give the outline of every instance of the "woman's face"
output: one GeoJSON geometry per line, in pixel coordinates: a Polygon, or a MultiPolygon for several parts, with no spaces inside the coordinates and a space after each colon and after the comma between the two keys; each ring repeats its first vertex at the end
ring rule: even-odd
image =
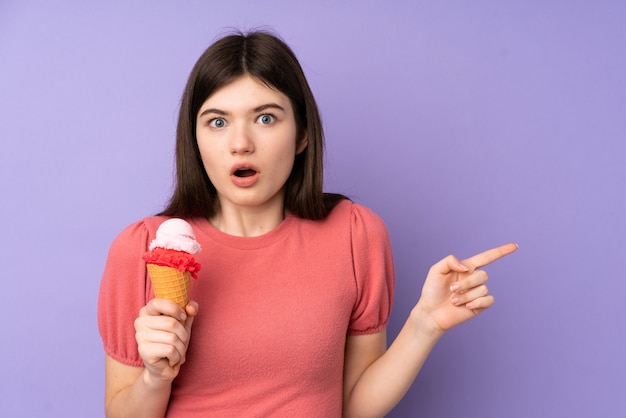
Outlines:
{"type": "Polygon", "coordinates": [[[284,187],[293,167],[295,156],[305,149],[307,142],[305,138],[297,145],[297,128],[291,103],[287,96],[246,75],[238,78],[215,91],[202,105],[197,115],[196,136],[204,167],[217,192],[221,209],[228,205],[235,208],[266,207],[282,206],[284,199],[284,187]]]}

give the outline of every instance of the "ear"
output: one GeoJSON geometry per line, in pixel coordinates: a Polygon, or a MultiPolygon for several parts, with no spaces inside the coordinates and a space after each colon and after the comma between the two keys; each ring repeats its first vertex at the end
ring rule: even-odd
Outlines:
{"type": "Polygon", "coordinates": [[[297,144],[296,151],[296,155],[298,155],[304,151],[308,145],[308,135],[306,131],[305,130],[302,136],[299,140],[297,144]]]}

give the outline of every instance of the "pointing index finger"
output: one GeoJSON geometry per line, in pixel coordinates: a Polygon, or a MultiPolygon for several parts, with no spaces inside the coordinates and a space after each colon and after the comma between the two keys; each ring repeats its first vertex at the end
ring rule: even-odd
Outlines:
{"type": "Polygon", "coordinates": [[[466,266],[472,270],[485,266],[497,260],[514,252],[518,249],[518,245],[514,243],[509,243],[483,252],[475,255],[466,259],[462,261],[462,264],[466,266]]]}

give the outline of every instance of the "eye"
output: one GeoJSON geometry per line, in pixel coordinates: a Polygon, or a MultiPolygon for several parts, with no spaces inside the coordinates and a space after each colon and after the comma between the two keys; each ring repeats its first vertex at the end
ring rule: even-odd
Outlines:
{"type": "Polygon", "coordinates": [[[262,124],[264,125],[268,125],[274,122],[275,121],[275,117],[273,115],[269,114],[262,114],[264,115],[260,115],[257,119],[257,122],[262,124]]]}
{"type": "Polygon", "coordinates": [[[213,128],[223,128],[226,124],[226,120],[220,117],[218,118],[214,118],[210,120],[209,121],[209,126],[213,128]]]}

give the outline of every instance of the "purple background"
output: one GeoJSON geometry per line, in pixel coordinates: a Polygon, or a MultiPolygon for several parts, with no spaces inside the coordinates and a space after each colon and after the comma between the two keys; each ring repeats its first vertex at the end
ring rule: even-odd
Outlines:
{"type": "Polygon", "coordinates": [[[319,102],[328,135],[327,189],[347,194],[378,212],[388,224],[397,263],[397,297],[388,334],[394,338],[417,298],[428,266],[451,252],[463,257],[510,240],[520,243],[520,252],[487,268],[497,303],[488,313],[443,337],[409,393],[390,417],[621,417],[626,407],[626,342],[625,331],[626,195],[626,2],[616,1],[319,1],[303,3],[280,1],[135,1],[91,2],[1,0],[0,7],[0,158],[2,273],[0,416],[49,417],[93,417],[102,415],[104,357],[96,325],[96,303],[100,276],[111,239],[127,224],[159,210],[172,189],[173,141],[178,101],[188,74],[199,54],[227,28],[273,27],[298,54],[319,102]]]}

